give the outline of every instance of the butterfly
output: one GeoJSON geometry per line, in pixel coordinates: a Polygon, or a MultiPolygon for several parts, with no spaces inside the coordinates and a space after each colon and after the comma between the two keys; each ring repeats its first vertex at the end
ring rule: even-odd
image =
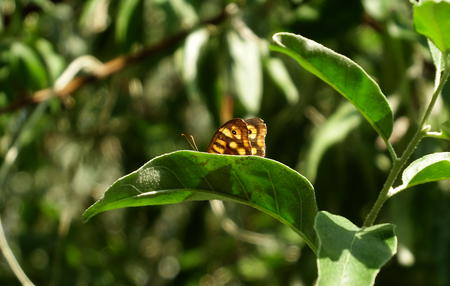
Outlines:
{"type": "Polygon", "coordinates": [[[259,118],[244,119],[236,118],[230,120],[224,124],[215,132],[207,149],[207,152],[220,154],[243,155],[256,155],[264,157],[265,155],[265,137],[267,133],[267,127],[263,120],[259,118]]]}

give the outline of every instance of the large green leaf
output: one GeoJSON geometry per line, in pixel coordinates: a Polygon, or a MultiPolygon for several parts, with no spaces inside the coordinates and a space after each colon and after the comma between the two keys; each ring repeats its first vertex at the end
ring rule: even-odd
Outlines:
{"type": "Polygon", "coordinates": [[[442,1],[433,1],[425,0],[415,4],[414,7],[414,22],[417,32],[427,37],[444,53],[450,52],[450,1],[446,0],[442,1]]]}
{"type": "Polygon", "coordinates": [[[356,285],[361,286],[374,284],[375,278],[381,267],[396,253],[397,241],[392,224],[381,224],[361,229],[345,218],[322,211],[318,213],[315,223],[315,227],[319,240],[318,263],[318,269],[319,275],[317,285],[319,286],[356,285]]]}
{"type": "Polygon", "coordinates": [[[327,83],[352,103],[358,110],[384,139],[388,139],[392,131],[393,121],[393,117],[391,109],[384,95],[378,85],[361,67],[351,60],[318,43],[304,37],[290,33],[282,33],[274,34],[273,39],[277,45],[272,46],[272,49],[286,54],[295,59],[301,66],[327,83]]]}
{"type": "Polygon", "coordinates": [[[414,161],[403,171],[402,178],[402,184],[394,189],[391,189],[390,196],[397,194],[397,193],[413,186],[429,182],[450,179],[450,152],[442,152],[438,153],[435,153],[424,156],[414,161]]]}
{"type": "Polygon", "coordinates": [[[313,187],[305,177],[281,163],[265,158],[253,156],[242,156],[220,155],[189,151],[178,151],[154,158],[137,170],[117,180],[106,192],[103,198],[87,209],[83,216],[86,220],[101,212],[119,208],[138,206],[170,204],[193,201],[217,199],[235,201],[258,209],[272,216],[291,227],[302,236],[312,249],[316,251],[316,240],[313,225],[317,209],[313,187]]]}

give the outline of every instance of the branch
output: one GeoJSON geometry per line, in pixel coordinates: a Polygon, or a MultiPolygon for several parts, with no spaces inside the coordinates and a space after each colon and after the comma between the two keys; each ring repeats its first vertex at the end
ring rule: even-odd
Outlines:
{"type": "Polygon", "coordinates": [[[236,5],[230,4],[225,7],[218,15],[200,22],[192,27],[182,30],[174,34],[151,46],[146,47],[137,52],[119,56],[103,64],[91,74],[75,77],[62,87],[57,89],[53,88],[47,88],[34,92],[31,96],[20,98],[5,107],[0,107],[0,114],[11,112],[18,110],[29,105],[34,105],[54,97],[64,97],[76,91],[85,85],[96,81],[104,79],[116,73],[133,64],[174,47],[185,39],[187,36],[200,27],[219,24],[223,22],[231,16],[236,13],[237,9],[236,5]]]}

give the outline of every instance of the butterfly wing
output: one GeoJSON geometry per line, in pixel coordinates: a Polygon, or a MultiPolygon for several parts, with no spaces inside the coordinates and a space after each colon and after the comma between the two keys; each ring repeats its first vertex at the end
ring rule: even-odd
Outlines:
{"type": "Polygon", "coordinates": [[[247,128],[247,123],[242,119],[237,118],[229,121],[222,125],[216,132],[207,148],[207,152],[212,153],[222,154],[241,155],[251,155],[252,146],[249,139],[249,134],[247,128]]]}
{"type": "Polygon", "coordinates": [[[263,120],[259,118],[251,118],[244,121],[247,123],[247,127],[249,135],[248,136],[250,141],[251,147],[251,153],[252,155],[256,155],[264,157],[265,155],[265,139],[267,132],[267,127],[263,120]]]}

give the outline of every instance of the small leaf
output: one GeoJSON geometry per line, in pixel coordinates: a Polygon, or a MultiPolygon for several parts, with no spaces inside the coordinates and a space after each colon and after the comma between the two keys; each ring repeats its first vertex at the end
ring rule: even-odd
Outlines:
{"type": "Polygon", "coordinates": [[[427,155],[412,162],[404,171],[402,175],[402,184],[394,189],[390,192],[390,196],[397,194],[397,193],[413,186],[429,182],[450,179],[450,152],[441,152],[427,155]]]}
{"type": "Polygon", "coordinates": [[[301,36],[289,33],[278,33],[273,36],[273,39],[278,46],[272,46],[272,49],[286,54],[296,60],[301,66],[327,83],[352,103],[357,109],[368,121],[383,138],[387,140],[392,132],[393,120],[392,111],[384,95],[377,84],[361,67],[351,60],[311,40],[301,36]]]}
{"type": "Polygon", "coordinates": [[[444,53],[450,52],[450,1],[437,1],[425,0],[414,4],[414,22],[417,32],[427,37],[444,53]]]}
{"type": "Polygon", "coordinates": [[[318,270],[319,274],[317,286],[356,285],[361,286],[374,284],[375,278],[381,267],[396,253],[397,245],[397,241],[394,230],[393,224],[381,224],[362,229],[356,226],[345,218],[322,211],[316,216],[315,227],[319,240],[318,263],[318,270]]]}
{"type": "Polygon", "coordinates": [[[106,192],[103,198],[87,209],[83,215],[86,220],[101,212],[124,207],[171,204],[192,201],[219,199],[237,202],[253,207],[270,215],[293,228],[315,252],[316,246],[316,237],[313,229],[314,219],[317,209],[313,187],[306,178],[283,164],[269,159],[255,156],[242,156],[220,155],[189,151],[178,151],[154,158],[137,170],[117,180],[106,192]]]}
{"type": "Polygon", "coordinates": [[[255,114],[258,112],[262,98],[262,73],[259,47],[257,41],[251,38],[245,37],[234,31],[230,31],[227,36],[230,52],[232,59],[231,73],[237,96],[250,114],[255,114]]]}

